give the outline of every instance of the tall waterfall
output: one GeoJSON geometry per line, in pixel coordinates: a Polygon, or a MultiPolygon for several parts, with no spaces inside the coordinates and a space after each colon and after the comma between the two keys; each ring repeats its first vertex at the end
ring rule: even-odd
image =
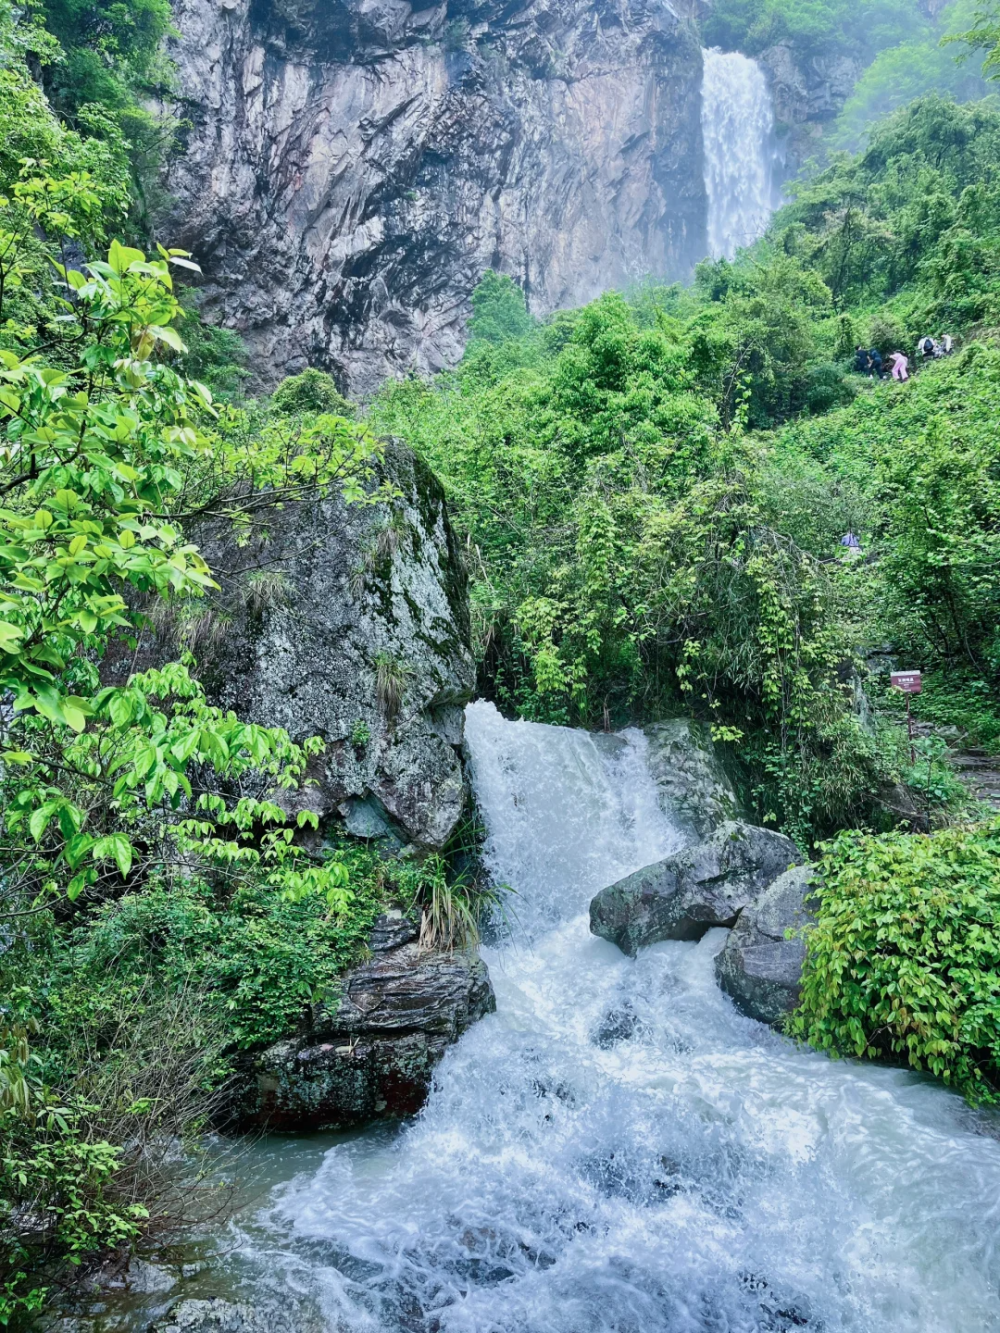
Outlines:
{"type": "Polygon", "coordinates": [[[476,703],[466,713],[473,782],[488,829],[486,855],[496,877],[516,890],[517,925],[508,946],[487,951],[499,1010],[472,1028],[445,1057],[425,1111],[399,1133],[385,1127],[337,1141],[321,1158],[309,1143],[283,1148],[301,1170],[238,1235],[227,1262],[235,1285],[251,1299],[273,1293],[301,1313],[296,1328],[339,1333],[775,1333],[800,1328],[819,1333],[983,1333],[998,1326],[1000,1147],[956,1097],[910,1073],[828,1059],[801,1050],[736,1011],[715,985],[712,961],[725,933],[715,930],[700,943],[658,944],[632,961],[588,932],[587,901],[605,883],[678,847],[680,835],[658,805],[638,732],[618,738],[504,720],[489,703],[476,703]]]}
{"type": "Polygon", "coordinates": [[[708,201],[708,247],[711,258],[732,257],[738,247],[749,245],[764,233],[774,205],[774,181],[773,111],[765,76],[757,62],[742,54],[709,49],[703,52],[702,121],[705,183],[708,201]]]}

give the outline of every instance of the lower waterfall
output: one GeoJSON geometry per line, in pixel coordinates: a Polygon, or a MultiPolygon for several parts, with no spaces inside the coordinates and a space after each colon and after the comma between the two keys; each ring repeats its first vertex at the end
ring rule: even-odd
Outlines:
{"type": "Polygon", "coordinates": [[[490,703],[475,703],[466,712],[473,781],[488,833],[485,854],[495,877],[512,887],[515,918],[507,944],[486,950],[499,1010],[475,1026],[446,1054],[424,1113],[400,1130],[382,1128],[338,1141],[234,1232],[228,1265],[243,1296],[273,1296],[313,1314],[295,1327],[357,1333],[735,1333],[799,1329],[864,1333],[982,1333],[1000,1328],[1000,1146],[958,1098],[913,1073],[822,1058],[738,1014],[714,983],[712,960],[725,934],[714,930],[699,943],[658,944],[631,961],[588,932],[587,904],[597,888],[677,848],[682,836],[659,809],[638,731],[617,738],[503,719],[490,703]]]}
{"type": "Polygon", "coordinates": [[[733,257],[738,247],[748,246],[764,233],[775,204],[773,122],[771,99],[764,72],[756,61],[740,53],[708,49],[703,52],[702,121],[705,184],[708,204],[707,238],[711,258],[733,257]]]}

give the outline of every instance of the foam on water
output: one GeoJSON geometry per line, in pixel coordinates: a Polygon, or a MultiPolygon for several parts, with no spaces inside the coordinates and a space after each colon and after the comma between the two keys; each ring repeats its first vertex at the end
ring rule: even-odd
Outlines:
{"type": "Polygon", "coordinates": [[[397,1135],[379,1131],[332,1148],[319,1166],[277,1190],[265,1210],[238,1235],[240,1283],[305,1302],[328,1330],[428,1333],[741,1333],[798,1328],[883,1333],[974,1333],[999,1329],[1000,1147],[954,1096],[909,1073],[828,1060],[795,1047],[736,1012],[714,983],[712,960],[725,934],[715,930],[699,944],[661,944],[630,960],[588,933],[587,905],[598,887],[678,847],[681,835],[658,807],[640,733],[616,739],[502,719],[490,704],[468,709],[467,730],[474,785],[488,828],[486,854],[495,877],[516,889],[518,926],[511,945],[486,951],[499,1007],[449,1050],[424,1113],[397,1135]]]}

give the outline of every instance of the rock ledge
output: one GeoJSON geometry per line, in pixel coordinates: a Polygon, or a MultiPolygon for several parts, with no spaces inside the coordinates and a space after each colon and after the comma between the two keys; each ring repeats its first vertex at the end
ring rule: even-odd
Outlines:
{"type": "Polygon", "coordinates": [[[425,1101],[434,1068],[448,1047],[476,1020],[495,1010],[495,997],[485,964],[473,950],[436,951],[420,948],[415,927],[398,912],[385,915],[377,922],[371,939],[373,957],[346,973],[338,1001],[314,1011],[308,1031],[270,1047],[256,1058],[241,1121],[277,1130],[307,1130],[345,1128],[382,1118],[392,1118],[416,1113],[425,1101]]]}

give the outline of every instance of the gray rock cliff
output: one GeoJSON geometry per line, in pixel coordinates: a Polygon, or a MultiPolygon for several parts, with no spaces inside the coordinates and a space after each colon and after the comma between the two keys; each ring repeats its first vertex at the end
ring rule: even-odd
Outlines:
{"type": "Polygon", "coordinates": [[[706,838],[724,821],[739,818],[739,805],[732,784],[715,753],[709,725],[684,718],[677,718],[648,725],[642,730],[647,742],[647,764],[658,789],[658,798],[661,808],[683,826],[693,837],[706,838]]]}
{"type": "Polygon", "coordinates": [[[296,742],[318,735],[326,748],[310,767],[308,786],[279,798],[296,809],[311,808],[323,824],[341,818],[351,834],[376,841],[394,851],[411,844],[416,851],[443,848],[462,815],[465,793],[461,757],[464,711],[475,687],[464,565],[448,522],[443,492],[435,478],[407,449],[390,443],[372,482],[388,481],[399,494],[393,502],[346,504],[340,494],[266,510],[246,545],[227,521],[205,522],[191,531],[221,587],[198,625],[160,624],[157,636],[143,646],[143,655],[109,656],[103,669],[107,679],[174,657],[181,646],[193,646],[210,701],[250,722],[284,727],[296,742]]]}
{"type": "Polygon", "coordinates": [[[643,275],[682,278],[705,252],[705,215],[700,118],[701,53],[688,13],[664,0],[452,0],[439,4],[402,0],[175,0],[178,111],[182,144],[164,182],[173,200],[158,224],[161,235],[194,251],[205,269],[204,310],[208,318],[241,331],[260,377],[271,380],[313,364],[332,370],[349,392],[364,395],[386,376],[410,367],[434,371],[460,356],[472,288],[489,266],[519,279],[535,314],[581,303],[643,275]]]}
{"type": "Polygon", "coordinates": [[[860,59],[846,54],[807,55],[788,42],[780,42],[764,50],[758,58],[767,76],[772,98],[775,120],[781,139],[784,160],[782,174],[787,180],[819,148],[825,126],[837,116],[850,96],[865,65],[860,59]]]}

